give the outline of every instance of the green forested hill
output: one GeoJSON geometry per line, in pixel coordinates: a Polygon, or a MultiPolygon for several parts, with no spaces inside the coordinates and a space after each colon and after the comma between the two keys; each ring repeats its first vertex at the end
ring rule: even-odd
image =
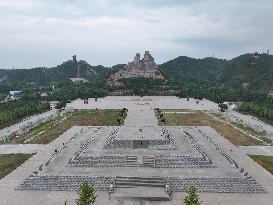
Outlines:
{"type": "Polygon", "coordinates": [[[6,70],[2,69],[0,69],[0,79],[2,79],[5,75],[7,72],[6,70]]]}
{"type": "Polygon", "coordinates": [[[264,54],[255,55],[251,54],[245,54],[230,60],[224,60],[212,58],[196,59],[185,57],[180,57],[162,64],[159,67],[166,79],[168,84],[180,90],[180,95],[184,97],[187,95],[194,96],[199,98],[206,97],[216,101],[229,100],[231,101],[236,100],[247,100],[251,101],[256,98],[260,98],[264,99],[273,87],[273,56],[264,54]]]}
{"type": "Polygon", "coordinates": [[[233,59],[228,62],[219,79],[219,81],[227,86],[232,87],[235,89],[240,88],[255,90],[262,92],[268,92],[268,90],[272,89],[273,83],[273,56],[269,55],[261,54],[263,55],[257,55],[245,54],[233,59]]]}
{"type": "Polygon", "coordinates": [[[191,58],[184,56],[182,56],[167,62],[160,65],[159,68],[163,75],[168,81],[169,85],[177,85],[188,86],[191,84],[210,83],[214,83],[211,81],[216,81],[223,71],[227,62],[226,60],[211,58],[197,59],[191,58]]]}
{"type": "Polygon", "coordinates": [[[79,61],[80,67],[80,78],[85,78],[90,82],[78,84],[74,84],[69,78],[73,78],[77,77],[77,63],[72,61],[73,60],[68,60],[60,65],[50,68],[17,69],[11,70],[1,70],[0,75],[0,80],[2,75],[5,79],[0,81],[0,100],[3,100],[10,90],[22,90],[25,97],[37,98],[39,96],[38,93],[44,92],[48,92],[48,100],[60,100],[67,101],[72,100],[79,97],[87,96],[91,97],[98,96],[103,96],[107,94],[107,88],[106,81],[108,77],[114,71],[118,70],[120,68],[117,64],[113,69],[107,67],[101,66],[93,66],[89,65],[86,61],[79,61]],[[53,84],[55,88],[53,91],[53,84]]]}
{"type": "MultiPolygon", "coordinates": [[[[62,64],[52,68],[42,68],[24,69],[8,70],[7,72],[6,81],[10,82],[23,83],[31,83],[29,82],[35,83],[38,85],[47,85],[52,82],[58,82],[68,80],[68,78],[72,78],[77,76],[77,63],[69,60],[69,61],[62,63],[62,64]]],[[[109,72],[109,68],[101,66],[90,66],[87,62],[83,61],[79,61],[80,67],[80,77],[91,79],[103,77],[105,75],[109,72]]]]}
{"type": "Polygon", "coordinates": [[[91,66],[85,61],[80,61],[80,77],[84,77],[90,81],[84,85],[74,85],[68,78],[76,77],[77,71],[77,64],[70,60],[52,68],[14,69],[16,70],[0,70],[0,80],[5,76],[5,80],[0,81],[0,93],[7,93],[11,90],[21,89],[27,85],[34,87],[45,87],[50,86],[54,83],[58,88],[59,93],[55,92],[55,96],[61,95],[64,91],[72,93],[74,88],[78,92],[82,92],[81,97],[85,93],[102,93],[106,94],[109,90],[113,91],[116,89],[121,90],[132,91],[126,93],[138,92],[141,88],[142,94],[149,93],[163,92],[167,94],[169,89],[172,93],[176,93],[184,97],[188,95],[192,97],[201,98],[205,97],[215,101],[221,101],[225,100],[234,101],[236,100],[251,101],[258,99],[261,101],[266,98],[269,92],[273,90],[273,56],[264,54],[245,54],[230,60],[211,58],[197,59],[184,56],[179,57],[159,65],[160,70],[166,81],[154,81],[142,79],[127,79],[124,87],[110,88],[106,83],[109,75],[123,68],[124,64],[115,65],[110,68],[102,66],[91,66]]]}
{"type": "Polygon", "coordinates": [[[159,66],[162,73],[167,79],[171,84],[178,85],[176,84],[186,85],[192,83],[199,83],[201,82],[210,84],[213,86],[227,86],[235,89],[242,88],[249,88],[257,90],[262,89],[270,89],[271,86],[273,86],[273,56],[271,55],[260,54],[260,55],[245,54],[235,58],[231,60],[224,60],[212,58],[196,59],[183,56],[167,62],[159,66]]]}

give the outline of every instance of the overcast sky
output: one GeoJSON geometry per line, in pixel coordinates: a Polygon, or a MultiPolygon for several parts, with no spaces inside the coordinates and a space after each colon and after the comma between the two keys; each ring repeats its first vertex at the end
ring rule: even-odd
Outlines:
{"type": "Polygon", "coordinates": [[[42,66],[55,66],[71,58],[73,54],[93,65],[99,64],[109,66],[120,63],[126,63],[133,58],[136,52],[143,54],[145,50],[149,50],[158,64],[183,55],[199,58],[215,55],[215,57],[229,59],[248,52],[273,50],[273,0],[125,0],[12,0],[0,0],[0,68],[28,68],[42,66]]]}

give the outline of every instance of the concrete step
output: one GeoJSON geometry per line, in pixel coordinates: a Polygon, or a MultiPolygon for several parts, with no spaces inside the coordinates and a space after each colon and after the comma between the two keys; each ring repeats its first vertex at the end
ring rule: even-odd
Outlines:
{"type": "Polygon", "coordinates": [[[155,167],[155,160],[153,156],[143,156],[143,165],[141,166],[146,167],[155,167]]]}
{"type": "Polygon", "coordinates": [[[122,188],[137,187],[160,187],[164,188],[164,183],[157,183],[145,182],[147,183],[143,182],[116,182],[115,185],[118,188],[122,188]]]}
{"type": "Polygon", "coordinates": [[[139,183],[143,182],[146,183],[159,183],[164,184],[164,180],[158,179],[116,179],[116,182],[134,182],[139,183]]]}
{"type": "Polygon", "coordinates": [[[155,167],[154,162],[154,157],[152,156],[142,156],[142,165],[138,164],[138,156],[126,156],[126,166],[129,167],[155,167]]]}
{"type": "Polygon", "coordinates": [[[158,179],[159,180],[163,180],[164,182],[164,178],[162,177],[156,177],[158,176],[150,177],[143,177],[135,176],[131,177],[125,176],[116,176],[116,179],[139,179],[150,180],[154,180],[158,179]]]}
{"type": "Polygon", "coordinates": [[[153,163],[151,164],[152,163],[149,164],[145,163],[141,166],[143,167],[147,167],[154,168],[155,167],[153,163]]]}
{"type": "Polygon", "coordinates": [[[126,167],[137,167],[137,156],[126,156],[126,167]]]}
{"type": "Polygon", "coordinates": [[[126,164],[126,167],[137,167],[137,164],[126,164]]]}
{"type": "Polygon", "coordinates": [[[115,182],[115,186],[118,188],[139,187],[137,186],[150,187],[160,187],[164,188],[165,187],[165,183],[163,178],[155,177],[135,177],[116,177],[115,182]]]}
{"type": "Polygon", "coordinates": [[[129,188],[125,189],[121,188],[116,188],[114,193],[112,195],[111,193],[111,198],[128,198],[141,200],[158,201],[166,201],[170,200],[170,199],[168,194],[166,194],[165,189],[157,187],[135,187],[133,188],[129,188]]]}

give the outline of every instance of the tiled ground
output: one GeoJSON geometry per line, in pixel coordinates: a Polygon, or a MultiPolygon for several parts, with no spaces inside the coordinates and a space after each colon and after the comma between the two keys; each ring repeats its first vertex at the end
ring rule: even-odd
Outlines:
{"type": "Polygon", "coordinates": [[[203,204],[261,204],[272,204],[273,196],[273,177],[266,171],[249,158],[241,151],[209,127],[160,127],[155,124],[156,120],[152,110],[156,107],[166,108],[197,109],[210,109],[216,106],[207,100],[198,104],[186,101],[180,102],[172,98],[160,97],[140,99],[136,98],[115,97],[100,103],[89,101],[89,105],[85,105],[80,101],[72,102],[72,106],[90,108],[118,108],[127,107],[130,111],[123,127],[73,127],[38,153],[24,164],[9,175],[0,181],[0,190],[1,204],[7,204],[11,205],[20,204],[34,205],[39,204],[63,204],[65,199],[68,199],[68,204],[73,204],[76,197],[75,188],[84,180],[94,183],[98,196],[96,204],[180,204],[185,196],[184,192],[188,185],[195,185],[199,190],[203,204]],[[144,200],[148,194],[151,198],[158,197],[158,193],[164,194],[164,188],[168,184],[173,192],[170,201],[158,202],[152,202],[144,200]],[[107,190],[110,184],[116,184],[116,189],[110,201],[107,190]],[[138,197],[137,199],[125,198],[130,197],[138,197]],[[104,146],[108,143],[114,146],[104,146]],[[59,154],[54,154],[56,149],[59,154]]]}

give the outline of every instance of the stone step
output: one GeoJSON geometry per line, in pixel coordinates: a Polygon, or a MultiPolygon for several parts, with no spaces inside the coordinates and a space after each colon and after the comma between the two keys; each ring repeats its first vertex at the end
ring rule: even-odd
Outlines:
{"type": "Polygon", "coordinates": [[[164,183],[160,183],[154,182],[155,183],[149,182],[129,182],[123,181],[125,182],[116,182],[115,185],[117,188],[122,188],[137,187],[141,186],[148,187],[160,187],[164,188],[164,183]]]}
{"type": "Polygon", "coordinates": [[[127,160],[128,159],[131,158],[136,159],[139,157],[131,155],[126,155],[127,160]]]}
{"type": "Polygon", "coordinates": [[[166,201],[170,200],[168,193],[167,195],[164,188],[158,187],[133,187],[135,188],[130,188],[126,189],[122,188],[117,188],[113,194],[111,194],[111,198],[123,198],[138,199],[152,201],[166,201]]]}
{"type": "Polygon", "coordinates": [[[148,158],[153,159],[154,159],[154,156],[145,156],[145,154],[142,158],[150,159],[148,158]]]}
{"type": "Polygon", "coordinates": [[[140,179],[149,180],[153,180],[157,179],[162,180],[164,181],[164,177],[160,177],[156,176],[146,177],[133,176],[127,177],[129,176],[116,176],[116,179],[140,179]]]}
{"type": "Polygon", "coordinates": [[[137,167],[137,156],[126,156],[126,167],[137,167]]]}
{"type": "Polygon", "coordinates": [[[136,159],[126,159],[127,162],[136,162],[138,160],[136,159]]]}
{"type": "Polygon", "coordinates": [[[163,178],[155,177],[145,177],[147,178],[141,177],[116,177],[115,182],[115,186],[118,188],[139,187],[137,186],[152,187],[165,187],[165,183],[163,178]]]}
{"type": "Polygon", "coordinates": [[[137,164],[126,164],[126,167],[137,167],[137,164]]]}
{"type": "Polygon", "coordinates": [[[154,168],[155,167],[153,163],[148,163],[150,164],[146,163],[141,166],[143,167],[149,167],[154,168]]]}
{"type": "Polygon", "coordinates": [[[143,156],[143,165],[141,166],[150,167],[155,167],[155,161],[154,157],[150,156],[143,156]]]}
{"type": "Polygon", "coordinates": [[[142,183],[147,184],[145,183],[157,184],[164,185],[164,181],[154,180],[146,181],[148,180],[116,180],[116,183],[124,183],[122,184],[127,183],[137,183],[135,184],[140,183],[142,183]]]}
{"type": "Polygon", "coordinates": [[[154,181],[161,182],[163,181],[164,183],[164,179],[162,178],[155,178],[139,177],[116,177],[116,180],[123,181],[139,181],[152,182],[154,181]]]}
{"type": "Polygon", "coordinates": [[[143,159],[143,162],[150,162],[154,163],[154,160],[153,159],[149,160],[143,159]]]}

